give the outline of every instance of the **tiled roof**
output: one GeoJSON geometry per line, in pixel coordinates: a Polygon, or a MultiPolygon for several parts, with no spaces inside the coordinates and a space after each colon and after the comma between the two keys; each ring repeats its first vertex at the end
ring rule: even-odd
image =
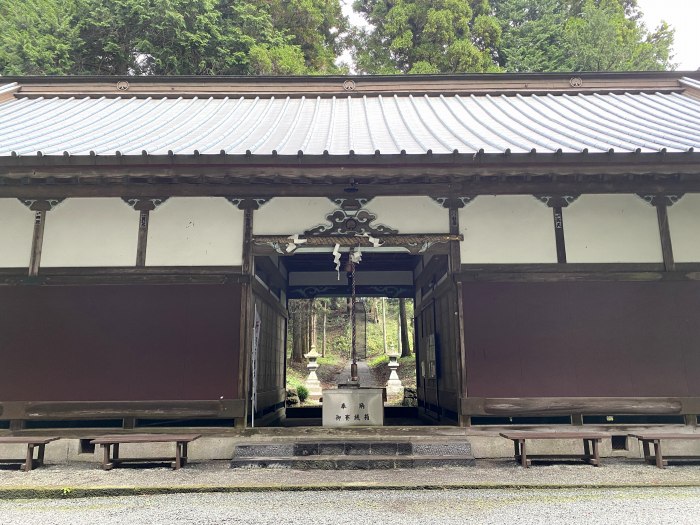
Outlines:
{"type": "MultiPolygon", "coordinates": [[[[700,148],[700,101],[679,91],[674,92],[484,95],[374,95],[345,97],[137,98],[80,97],[60,98],[29,97],[18,94],[0,104],[0,156],[65,155],[114,155],[211,154],[296,155],[299,151],[306,155],[395,154],[510,153],[685,152],[700,148]]],[[[680,83],[692,89],[700,89],[700,82],[685,78],[680,83]]],[[[15,85],[0,86],[0,94],[17,89],[15,85]]]]}

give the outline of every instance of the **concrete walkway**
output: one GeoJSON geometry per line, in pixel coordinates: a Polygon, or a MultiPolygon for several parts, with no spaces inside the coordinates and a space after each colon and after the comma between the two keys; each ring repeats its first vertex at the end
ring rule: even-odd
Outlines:
{"type": "MultiPolygon", "coordinates": [[[[381,388],[387,385],[378,385],[374,378],[374,375],[370,369],[366,361],[357,361],[359,382],[362,387],[374,387],[381,388]]],[[[347,362],[345,367],[336,377],[336,383],[342,383],[350,381],[351,375],[351,366],[352,362],[351,360],[347,362]]]]}
{"type": "Polygon", "coordinates": [[[154,468],[121,468],[110,471],[100,470],[98,462],[75,462],[59,464],[50,464],[27,473],[15,470],[0,469],[0,499],[29,498],[81,497],[107,495],[154,494],[180,493],[332,490],[396,490],[486,488],[535,488],[700,486],[700,465],[676,465],[661,469],[647,465],[643,461],[617,458],[606,458],[601,468],[580,464],[539,464],[524,470],[512,460],[477,460],[476,466],[363,471],[359,470],[326,471],[322,470],[303,471],[288,469],[230,469],[228,461],[195,461],[177,472],[162,466],[154,468]]]}

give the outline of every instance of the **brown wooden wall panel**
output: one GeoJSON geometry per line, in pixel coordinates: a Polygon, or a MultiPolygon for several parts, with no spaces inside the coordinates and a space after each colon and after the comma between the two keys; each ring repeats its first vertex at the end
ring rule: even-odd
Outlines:
{"type": "Polygon", "coordinates": [[[469,397],[626,397],[700,397],[700,382],[697,378],[700,370],[700,283],[691,281],[661,282],[463,282],[465,344],[467,355],[467,389],[469,397]]]}
{"type": "Polygon", "coordinates": [[[237,386],[241,287],[237,284],[123,285],[36,286],[0,286],[0,401],[126,401],[149,400],[212,400],[236,398],[237,386]]]}
{"type": "Polygon", "coordinates": [[[258,371],[257,380],[258,402],[257,411],[261,412],[270,405],[274,405],[284,400],[286,396],[285,383],[285,349],[286,319],[282,314],[282,307],[278,304],[276,308],[273,303],[276,299],[265,291],[264,293],[254,293],[254,302],[261,320],[260,339],[258,349],[258,371]]]}

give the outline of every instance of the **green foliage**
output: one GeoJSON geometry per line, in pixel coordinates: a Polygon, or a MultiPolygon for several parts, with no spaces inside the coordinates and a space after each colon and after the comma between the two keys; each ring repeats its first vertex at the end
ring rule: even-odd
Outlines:
{"type": "Polygon", "coordinates": [[[325,357],[321,357],[317,358],[317,363],[321,366],[333,366],[338,365],[341,361],[338,355],[329,354],[325,357]]]}
{"type": "Polygon", "coordinates": [[[304,403],[308,397],[309,393],[309,391],[307,387],[303,385],[298,385],[296,388],[297,394],[301,403],[304,403]]]}
{"type": "Polygon", "coordinates": [[[500,20],[502,36],[498,50],[498,63],[509,71],[578,71],[653,70],[672,69],[671,52],[673,41],[673,30],[664,22],[651,33],[641,22],[641,13],[635,0],[492,0],[495,16],[500,20]]]}
{"type": "Polygon", "coordinates": [[[260,3],[248,0],[107,0],[0,0],[0,74],[102,74],[121,75],[166,74],[306,74],[312,72],[336,72],[334,61],[340,46],[340,33],[346,26],[338,0],[297,0],[260,3]]]}
{"type": "Polygon", "coordinates": [[[74,22],[76,15],[76,4],[74,0],[27,0],[20,2],[16,0],[0,0],[0,73],[6,75],[20,75],[61,74],[71,70],[75,60],[73,50],[80,44],[79,31],[74,22]]]}
{"type": "Polygon", "coordinates": [[[354,48],[353,52],[358,72],[388,74],[399,73],[475,72],[497,71],[498,67],[494,60],[496,46],[500,38],[501,28],[496,19],[490,16],[488,0],[468,1],[460,0],[356,0],[353,8],[364,16],[372,28],[356,30],[353,36],[354,48]]]}
{"type": "Polygon", "coordinates": [[[648,33],[643,25],[625,16],[625,10],[618,0],[586,0],[582,7],[580,16],[568,19],[564,31],[564,45],[567,55],[569,69],[579,71],[650,70],[661,70],[671,68],[670,58],[674,32],[664,23],[652,34],[648,33]]]}
{"type": "Polygon", "coordinates": [[[384,354],[380,354],[367,361],[368,366],[371,368],[376,368],[385,365],[389,363],[389,357],[384,354]]]}

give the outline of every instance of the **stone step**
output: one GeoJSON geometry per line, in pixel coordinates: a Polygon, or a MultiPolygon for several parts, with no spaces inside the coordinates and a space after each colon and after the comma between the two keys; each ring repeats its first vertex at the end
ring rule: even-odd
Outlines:
{"type": "Polygon", "coordinates": [[[461,455],[455,456],[442,455],[438,456],[419,456],[407,455],[403,456],[391,455],[358,456],[344,455],[313,455],[302,457],[262,457],[234,458],[230,464],[231,468],[283,468],[305,470],[315,469],[328,470],[383,470],[403,468],[418,468],[456,466],[475,466],[475,458],[461,455]]]}
{"type": "Polygon", "coordinates": [[[421,442],[399,441],[353,441],[301,442],[273,443],[254,443],[240,444],[235,447],[233,458],[283,458],[321,456],[411,456],[419,457],[424,456],[437,457],[444,456],[473,458],[470,442],[464,441],[437,441],[421,442]]]}

